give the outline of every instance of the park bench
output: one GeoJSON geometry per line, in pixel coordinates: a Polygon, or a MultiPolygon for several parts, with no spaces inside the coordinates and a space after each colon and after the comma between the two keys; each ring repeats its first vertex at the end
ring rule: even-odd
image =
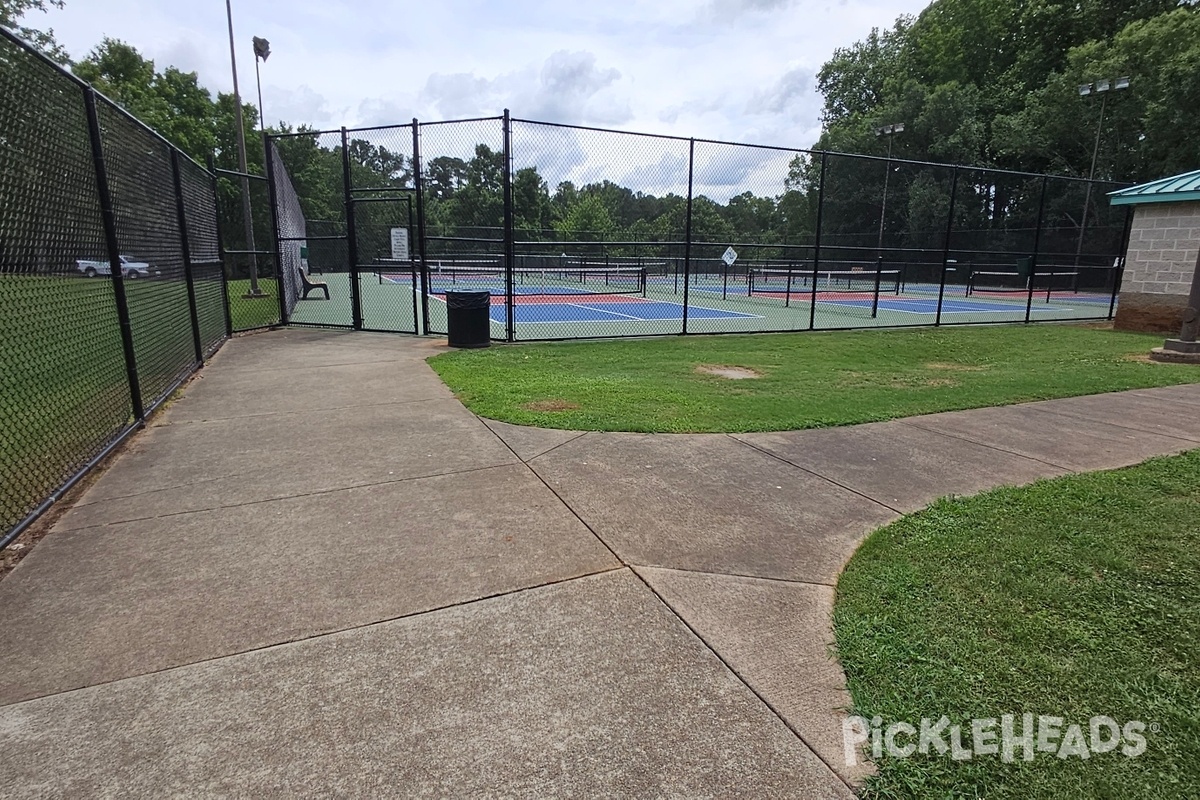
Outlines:
{"type": "Polygon", "coordinates": [[[323,281],[316,281],[311,279],[302,269],[298,269],[299,274],[303,285],[303,292],[302,299],[307,299],[309,294],[313,291],[318,290],[323,292],[326,300],[330,299],[328,284],[323,281]]]}

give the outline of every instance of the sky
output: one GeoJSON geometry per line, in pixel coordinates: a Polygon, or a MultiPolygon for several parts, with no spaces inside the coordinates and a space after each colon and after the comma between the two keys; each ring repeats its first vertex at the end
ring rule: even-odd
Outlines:
{"type": "MultiPolygon", "coordinates": [[[[506,107],[517,117],[617,129],[799,147],[810,146],[819,135],[821,100],[814,75],[837,47],[850,45],[876,27],[889,27],[900,14],[917,14],[929,0],[608,0],[604,3],[552,0],[431,0],[232,0],[241,92],[255,103],[253,35],[269,39],[273,53],[262,67],[263,99],[268,124],[283,121],[329,128],[494,115],[506,107]]],[[[232,89],[225,4],[219,0],[67,0],[64,10],[30,14],[28,24],[51,27],[74,58],[80,59],[105,36],[126,40],[162,68],[171,65],[196,73],[210,91],[232,89]]]]}

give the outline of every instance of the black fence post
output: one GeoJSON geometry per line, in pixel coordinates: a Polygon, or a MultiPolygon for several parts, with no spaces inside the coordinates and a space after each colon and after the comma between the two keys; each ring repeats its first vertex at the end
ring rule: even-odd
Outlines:
{"type": "Polygon", "coordinates": [[[184,268],[188,304],[193,336],[195,358],[198,364],[203,362],[203,349],[200,332],[189,238],[183,195],[178,152],[172,148],[170,152],[177,217],[184,268]]]}
{"type": "Polygon", "coordinates": [[[347,238],[347,250],[352,313],[352,322],[354,330],[361,330],[363,326],[360,291],[358,276],[359,272],[355,206],[352,190],[352,180],[348,133],[344,125],[341,129],[344,197],[347,238]]]}
{"type": "Polygon", "coordinates": [[[878,312],[879,297],[881,286],[881,279],[884,262],[882,255],[877,256],[871,318],[877,318],[878,312]]]}
{"type": "Polygon", "coordinates": [[[505,165],[503,177],[503,208],[504,212],[503,229],[505,264],[505,281],[506,337],[509,342],[515,341],[514,275],[515,261],[515,242],[512,173],[511,122],[509,109],[504,109],[502,124],[504,160],[505,165]]]}
{"type": "Polygon", "coordinates": [[[1045,203],[1048,185],[1048,177],[1043,175],[1039,201],[1039,208],[1036,226],[1034,243],[1029,272],[1025,323],[1030,323],[1035,279],[1039,260],[1041,239],[1043,228],[1045,203]]]}
{"type": "Polygon", "coordinates": [[[686,335],[688,331],[689,287],[691,270],[692,221],[694,178],[694,156],[695,142],[694,138],[689,140],[688,175],[688,185],[686,207],[684,253],[684,285],[681,334],[686,335]]]}
{"type": "Polygon", "coordinates": [[[225,337],[231,337],[233,333],[232,319],[229,302],[228,281],[223,238],[221,231],[220,214],[219,186],[214,157],[210,154],[207,159],[207,165],[210,176],[210,183],[213,196],[213,206],[217,216],[217,223],[215,227],[217,252],[221,262],[221,282],[223,309],[223,314],[225,322],[225,337]]]}
{"type": "Polygon", "coordinates": [[[420,152],[420,130],[418,118],[413,118],[413,169],[417,211],[417,235],[416,250],[419,260],[421,303],[421,333],[429,333],[429,297],[428,270],[426,260],[426,217],[424,203],[423,176],[420,152]]]}
{"type": "Polygon", "coordinates": [[[285,276],[281,249],[277,191],[275,177],[274,150],[269,134],[264,131],[263,136],[265,156],[264,162],[268,188],[273,244],[271,249],[274,253],[275,269],[277,284],[277,297],[280,315],[280,325],[287,325],[289,316],[286,295],[286,283],[288,276],[285,276]]]}
{"type": "Polygon", "coordinates": [[[146,416],[141,393],[132,333],[132,328],[125,287],[114,211],[109,189],[96,101],[96,92],[91,86],[83,88],[89,128],[89,135],[103,224],[106,246],[120,329],[133,415],[139,421],[144,421],[146,416]]]}
{"type": "Polygon", "coordinates": [[[953,230],[954,217],[959,171],[957,166],[953,167],[946,232],[944,241],[942,263],[937,306],[935,320],[935,326],[940,326],[942,312],[953,230]]]}
{"type": "Polygon", "coordinates": [[[823,151],[821,155],[821,167],[818,188],[817,215],[814,236],[812,281],[810,309],[809,330],[813,330],[815,326],[815,313],[817,298],[818,271],[820,262],[824,199],[829,152],[823,151]]]}
{"type": "Polygon", "coordinates": [[[1126,205],[1126,217],[1119,251],[1118,262],[1113,267],[1113,281],[1107,318],[1112,320],[1122,281],[1125,266],[1133,219],[1133,205],[1126,205]]]}
{"type": "MultiPolygon", "coordinates": [[[[410,241],[409,254],[409,272],[411,277],[412,295],[413,327],[412,334],[420,334],[420,314],[417,294],[419,282],[418,274],[419,268],[416,254],[415,241],[410,241]]],[[[406,195],[408,228],[410,239],[415,239],[416,235],[414,216],[413,198],[410,194],[406,195]]]]}

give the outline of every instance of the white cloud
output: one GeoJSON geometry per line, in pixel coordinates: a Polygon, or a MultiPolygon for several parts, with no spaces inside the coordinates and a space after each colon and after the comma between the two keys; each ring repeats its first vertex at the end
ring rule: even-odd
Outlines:
{"type": "MultiPolygon", "coordinates": [[[[918,12],[928,0],[705,0],[661,0],[657,2],[563,3],[558,0],[512,0],[490,3],[462,0],[398,6],[387,0],[234,0],[241,92],[253,102],[255,91],[250,36],[259,35],[271,40],[273,54],[261,68],[267,119],[331,127],[496,114],[506,107],[519,117],[705,138],[810,146],[818,135],[820,102],[812,77],[834,50],[868,34],[872,26],[889,26],[899,14],[918,12]]],[[[66,9],[44,17],[75,57],[82,57],[105,35],[127,40],[162,67],[172,64],[196,72],[211,91],[229,91],[231,85],[224,4],[129,0],[67,0],[66,9]]]]}

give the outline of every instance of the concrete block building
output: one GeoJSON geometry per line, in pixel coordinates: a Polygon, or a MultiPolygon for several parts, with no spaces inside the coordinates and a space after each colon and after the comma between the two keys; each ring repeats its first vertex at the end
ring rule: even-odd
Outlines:
{"type": "Polygon", "coordinates": [[[1136,205],[1131,227],[1115,325],[1119,329],[1178,334],[1200,251],[1200,169],[1185,174],[1148,183],[1110,193],[1112,205],[1136,205]]]}

